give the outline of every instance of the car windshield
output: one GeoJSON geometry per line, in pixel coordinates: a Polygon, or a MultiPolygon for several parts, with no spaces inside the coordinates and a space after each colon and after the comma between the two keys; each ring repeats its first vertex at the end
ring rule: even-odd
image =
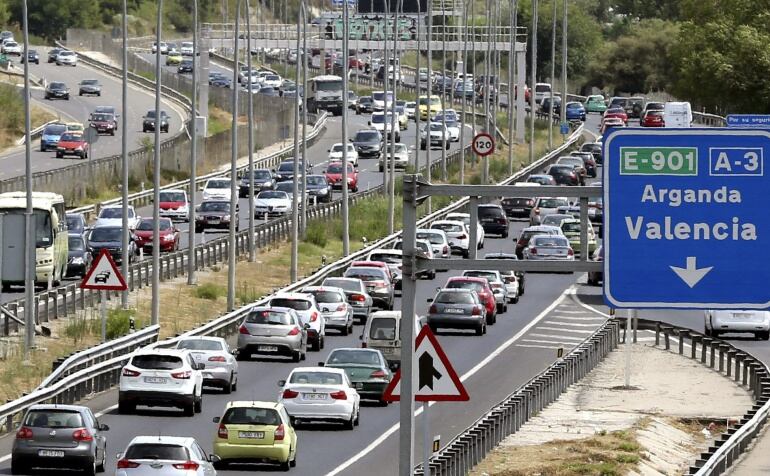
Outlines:
{"type": "Polygon", "coordinates": [[[115,108],[111,106],[99,106],[95,109],[95,113],[104,113],[113,114],[115,110],[115,108]]]}
{"type": "MultiPolygon", "coordinates": [[[[99,218],[122,218],[122,207],[109,207],[107,208],[103,208],[99,215],[99,218]]],[[[128,210],[128,215],[131,219],[134,215],[133,211],[130,207],[128,210]]]]}
{"type": "Polygon", "coordinates": [[[379,141],[379,133],[374,131],[369,131],[365,132],[358,132],[355,138],[355,141],[360,142],[364,142],[379,141]]]}
{"type": "Polygon", "coordinates": [[[327,364],[333,365],[338,364],[348,364],[368,366],[381,366],[382,363],[377,352],[363,349],[337,349],[332,351],[327,360],[327,364]]]}
{"type": "MultiPolygon", "coordinates": [[[[416,248],[424,253],[429,253],[430,251],[429,244],[422,240],[416,242],[416,248]]],[[[394,245],[393,249],[400,250],[404,249],[403,248],[403,241],[399,241],[394,245]]]]}
{"type": "Polygon", "coordinates": [[[548,92],[551,90],[551,86],[546,84],[545,85],[541,84],[540,85],[536,85],[535,90],[535,92],[548,92]]]}
{"type": "Polygon", "coordinates": [[[160,202],[186,202],[185,192],[166,192],[160,191],[160,202]]]}
{"type": "Polygon", "coordinates": [[[580,233],[581,228],[579,222],[570,222],[566,223],[561,223],[561,228],[564,233],[580,233]]]}
{"type": "Polygon", "coordinates": [[[466,292],[439,292],[434,301],[437,303],[452,304],[474,304],[473,298],[471,294],[466,292]]]}
{"type": "Polygon", "coordinates": [[[239,407],[236,407],[227,409],[221,421],[222,424],[264,426],[279,426],[282,422],[279,414],[275,409],[239,407]]]}
{"type": "Polygon", "coordinates": [[[257,199],[288,199],[288,195],[284,192],[280,191],[263,191],[258,194],[257,199]]]}
{"type": "MultiPolygon", "coordinates": [[[[141,220],[135,229],[142,231],[153,231],[153,220],[151,219],[141,220]]],[[[171,229],[172,227],[170,220],[162,220],[162,218],[159,222],[159,227],[160,231],[165,231],[171,229]]]]}
{"type": "Polygon", "coordinates": [[[308,176],[307,178],[307,182],[305,182],[309,185],[327,185],[327,183],[325,177],[319,176],[308,176]]]}
{"type": "Polygon", "coordinates": [[[581,109],[583,108],[582,104],[573,102],[566,104],[567,109],[581,109]]]}
{"type": "Polygon", "coordinates": [[[181,461],[187,461],[189,458],[187,449],[184,446],[172,444],[152,443],[142,443],[129,446],[124,456],[125,459],[136,460],[158,460],[181,461]]]}
{"type": "Polygon", "coordinates": [[[352,291],[361,292],[361,285],[359,281],[350,279],[326,278],[322,284],[323,286],[336,287],[340,288],[346,291],[352,291]]]}
{"type": "MultiPolygon", "coordinates": [[[[342,152],[343,150],[343,145],[341,144],[336,144],[332,147],[331,151],[334,152],[342,152]]],[[[347,148],[349,150],[353,149],[352,148],[352,145],[349,144],[347,148]]]]}
{"type": "Polygon", "coordinates": [[[62,142],[66,142],[79,141],[82,139],[82,136],[73,134],[63,134],[60,139],[62,142]]]}
{"type": "Polygon", "coordinates": [[[357,267],[353,267],[348,269],[345,273],[345,277],[357,278],[363,281],[370,281],[385,280],[385,273],[382,269],[369,268],[357,267]]]}
{"type": "Polygon", "coordinates": [[[230,202],[205,202],[201,204],[200,211],[207,212],[228,212],[230,209],[230,202]]]}
{"type": "MultiPolygon", "coordinates": [[[[255,180],[268,180],[272,179],[272,173],[268,170],[254,170],[253,176],[255,180]]],[[[244,174],[243,178],[247,181],[251,175],[248,171],[244,174]]]]}
{"type": "Polygon", "coordinates": [[[81,82],[82,85],[98,85],[98,80],[92,79],[86,79],[81,82]]]}
{"type": "Polygon", "coordinates": [[[78,428],[84,426],[83,419],[80,413],[76,411],[58,410],[59,409],[47,410],[41,410],[30,410],[27,414],[23,425],[28,427],[39,428],[78,428]]]}
{"type": "Polygon", "coordinates": [[[279,165],[278,170],[280,172],[289,172],[294,170],[293,162],[284,162],[279,165]]]}
{"type": "Polygon", "coordinates": [[[89,237],[89,241],[94,242],[116,242],[121,241],[121,229],[116,227],[107,227],[103,228],[99,227],[94,229],[93,229],[89,237]]]}
{"type": "Polygon", "coordinates": [[[436,97],[427,98],[423,97],[419,98],[419,104],[422,105],[436,105],[440,104],[440,98],[436,97]]]}
{"type": "Polygon", "coordinates": [[[278,191],[282,191],[288,194],[292,194],[293,196],[294,190],[292,181],[284,181],[286,182],[281,182],[277,184],[276,185],[276,190],[278,191]]]}
{"type": "Polygon", "coordinates": [[[543,218],[542,223],[544,225],[550,225],[559,226],[563,220],[568,219],[573,217],[571,215],[561,214],[550,214],[552,215],[547,215],[543,218]]]}
{"type": "Polygon", "coordinates": [[[319,385],[341,385],[343,381],[341,374],[326,372],[314,371],[312,372],[308,371],[300,371],[292,373],[289,383],[319,385]]]}
{"type": "Polygon", "coordinates": [[[232,183],[228,180],[211,180],[207,182],[206,188],[209,189],[225,189],[230,188],[231,184],[232,183]]]}
{"type": "Polygon", "coordinates": [[[207,351],[220,351],[224,350],[221,342],[213,340],[203,339],[189,339],[180,341],[177,346],[178,349],[200,350],[207,351]]]}
{"type": "Polygon", "coordinates": [[[67,216],[66,219],[67,223],[67,227],[70,232],[78,232],[84,230],[83,222],[79,216],[75,215],[76,216],[67,216]]]}
{"type": "Polygon", "coordinates": [[[475,271],[465,271],[463,274],[464,276],[485,278],[491,281],[494,281],[498,280],[496,273],[487,271],[479,271],[473,270],[475,271]]]}
{"type": "Polygon", "coordinates": [[[97,122],[105,122],[113,120],[112,116],[105,114],[93,114],[92,117],[92,121],[97,122]]]}
{"type": "Polygon", "coordinates": [[[443,244],[444,240],[442,235],[438,233],[418,232],[417,231],[416,236],[417,239],[427,240],[433,244],[443,244]]]}
{"type": "Polygon", "coordinates": [[[443,124],[439,123],[431,123],[430,126],[430,130],[433,131],[442,131],[445,129],[444,128],[443,124]]]}
{"type": "Polygon", "coordinates": [[[278,298],[275,298],[270,301],[270,307],[281,307],[290,308],[298,311],[302,311],[309,310],[312,305],[311,301],[304,299],[278,298]]]}
{"type": "Polygon", "coordinates": [[[44,130],[43,135],[61,135],[67,130],[66,125],[61,124],[63,125],[53,125],[47,126],[44,130]]]}
{"type": "Polygon", "coordinates": [[[85,250],[85,245],[84,241],[81,237],[77,236],[70,236],[68,240],[69,251],[81,251],[85,250]]]}
{"type": "Polygon", "coordinates": [[[543,199],[539,202],[538,206],[542,208],[557,208],[561,206],[567,206],[570,204],[564,199],[543,199]]]}
{"type": "Polygon", "coordinates": [[[382,340],[392,340],[396,339],[396,320],[393,318],[378,318],[372,320],[370,330],[369,336],[371,339],[382,340]]]}
{"type": "Polygon", "coordinates": [[[255,324],[276,325],[289,325],[293,324],[293,319],[291,314],[287,312],[262,309],[260,310],[255,310],[250,312],[246,318],[247,323],[255,324]]]}
{"type": "Polygon", "coordinates": [[[317,290],[309,293],[314,295],[317,302],[320,303],[338,303],[345,302],[345,298],[340,293],[331,291],[326,291],[317,290]]]}
{"type": "Polygon", "coordinates": [[[371,122],[374,124],[390,123],[392,114],[388,113],[386,114],[373,114],[371,118],[371,122]]]}
{"type": "Polygon", "coordinates": [[[388,153],[392,152],[397,153],[403,153],[407,152],[407,146],[404,144],[388,144],[387,149],[388,153]]]}
{"type": "Polygon", "coordinates": [[[534,239],[533,246],[538,247],[564,247],[568,246],[568,242],[565,238],[556,236],[550,236],[546,237],[539,237],[534,239]]]}
{"type": "Polygon", "coordinates": [[[160,354],[156,355],[138,355],[134,356],[130,364],[138,368],[150,370],[171,370],[179,368],[183,366],[183,362],[182,358],[176,355],[167,355],[160,354]]]}
{"type": "Polygon", "coordinates": [[[342,91],[342,80],[337,81],[316,81],[315,84],[318,91],[342,91]]]}

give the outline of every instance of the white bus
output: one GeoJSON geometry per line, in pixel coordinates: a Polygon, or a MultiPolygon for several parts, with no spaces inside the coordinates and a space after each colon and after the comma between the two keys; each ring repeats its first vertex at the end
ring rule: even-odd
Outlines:
{"type": "MultiPolygon", "coordinates": [[[[68,254],[68,238],[64,198],[59,194],[44,192],[33,192],[32,197],[36,247],[36,261],[35,284],[39,286],[58,285],[66,273],[68,254]]],[[[0,194],[0,213],[3,214],[1,279],[3,291],[8,291],[12,285],[24,285],[25,227],[26,192],[9,192],[0,194]]]]}

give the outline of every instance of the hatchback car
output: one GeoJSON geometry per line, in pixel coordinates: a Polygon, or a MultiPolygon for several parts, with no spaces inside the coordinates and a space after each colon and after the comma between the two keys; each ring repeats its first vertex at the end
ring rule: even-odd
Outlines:
{"type": "Polygon", "coordinates": [[[360,158],[370,158],[380,156],[382,149],[382,136],[379,131],[372,129],[362,129],[356,133],[352,140],[353,145],[357,153],[360,158]]]}
{"type": "Polygon", "coordinates": [[[235,220],[235,232],[239,231],[239,205],[236,205],[235,213],[231,213],[231,205],[229,201],[217,200],[206,200],[197,208],[194,229],[195,233],[200,233],[207,229],[229,229],[231,220],[235,220]]]}
{"type": "Polygon", "coordinates": [[[20,426],[16,433],[11,454],[11,474],[28,474],[32,468],[84,470],[85,474],[90,475],[104,471],[107,450],[105,432],[109,430],[108,426],[99,422],[90,409],[84,406],[53,404],[37,404],[30,407],[23,416],[20,426]]]}
{"type": "Polygon", "coordinates": [[[495,299],[497,313],[507,312],[507,306],[509,299],[507,287],[500,271],[494,270],[465,270],[462,274],[463,277],[477,277],[486,279],[489,283],[489,285],[495,299]]]}
{"type": "MultiPolygon", "coordinates": [[[[575,254],[579,256],[581,253],[581,245],[580,241],[581,225],[580,220],[572,218],[573,219],[566,219],[561,221],[560,226],[564,235],[568,238],[569,243],[575,254]]],[[[589,256],[594,253],[597,245],[596,234],[590,221],[587,221],[587,240],[589,256]]]]}
{"type": "Polygon", "coordinates": [[[307,197],[311,202],[315,201],[315,203],[330,203],[333,199],[333,189],[324,175],[308,175],[306,178],[306,189],[307,197]]]}
{"type": "Polygon", "coordinates": [[[567,102],[566,106],[566,121],[586,121],[586,110],[583,104],[579,102],[567,102]]]}
{"type": "Polygon", "coordinates": [[[91,268],[92,260],[92,255],[86,243],[84,236],[80,234],[69,234],[68,239],[68,259],[67,263],[66,276],[85,276],[86,272],[91,268]]]}
{"type": "Polygon", "coordinates": [[[541,197],[536,199],[535,204],[530,214],[530,225],[539,225],[543,216],[553,213],[556,213],[558,207],[569,205],[569,201],[565,198],[561,197],[541,197]]]}
{"type": "Polygon", "coordinates": [[[290,356],[295,363],[304,360],[307,351],[308,339],[307,330],[310,324],[305,324],[293,309],[284,307],[277,307],[259,306],[251,309],[240,325],[237,343],[237,359],[242,360],[250,359],[256,354],[276,356],[290,356]]]}
{"type": "Polygon", "coordinates": [[[574,261],[574,252],[570,245],[569,241],[565,236],[547,235],[535,235],[529,241],[528,245],[523,251],[524,259],[531,260],[549,260],[574,261]]]}
{"type": "Polygon", "coordinates": [[[253,401],[232,401],[227,403],[222,416],[213,418],[213,422],[218,425],[213,444],[213,452],[216,469],[227,469],[230,463],[277,463],[284,472],[296,465],[298,439],[287,411],[281,403],[253,401]]]}
{"type": "Polygon", "coordinates": [[[552,164],[547,170],[547,174],[552,177],[556,184],[559,185],[576,186],[580,184],[578,175],[573,166],[568,164],[552,164]]]}
{"type": "Polygon", "coordinates": [[[56,55],[55,62],[57,66],[67,65],[75,67],[78,62],[78,58],[77,54],[73,51],[66,50],[62,50],[56,55]]]}
{"type": "MultiPolygon", "coordinates": [[[[180,232],[175,226],[170,218],[160,218],[159,223],[159,240],[161,252],[173,252],[178,250],[180,239],[180,232]]],[[[154,218],[143,218],[138,224],[134,233],[136,237],[136,244],[140,249],[151,250],[153,245],[154,218]]]]}
{"type": "Polygon", "coordinates": [[[590,143],[585,143],[581,146],[580,151],[583,152],[589,152],[593,154],[594,159],[597,164],[602,164],[603,160],[602,159],[602,148],[601,144],[593,142],[588,142],[590,143]]]}
{"type": "Polygon", "coordinates": [[[520,259],[524,259],[524,249],[528,246],[529,242],[533,236],[545,234],[552,234],[556,235],[561,233],[561,227],[540,225],[538,226],[533,226],[525,228],[521,231],[519,236],[516,241],[515,254],[520,259]]]}
{"type": "Polygon", "coordinates": [[[373,299],[369,294],[363,280],[356,278],[325,278],[321,285],[325,287],[335,287],[343,290],[346,296],[348,302],[351,306],[354,318],[358,318],[362,324],[366,322],[373,308],[373,299]]]}
{"type": "Polygon", "coordinates": [[[640,121],[640,126],[645,127],[665,127],[664,111],[660,110],[649,110],[643,114],[642,118],[640,121]]]}
{"type": "Polygon", "coordinates": [[[371,96],[362,96],[359,97],[355,107],[356,114],[360,115],[362,113],[369,113],[373,112],[373,101],[371,96]]]}
{"type": "Polygon", "coordinates": [[[483,205],[478,205],[477,210],[479,221],[484,229],[485,234],[495,234],[499,235],[503,238],[507,238],[509,233],[509,222],[506,213],[500,205],[492,204],[481,204],[483,205]]]}
{"type": "Polygon", "coordinates": [[[40,142],[40,151],[44,152],[50,149],[56,149],[57,146],[62,135],[67,132],[67,126],[64,124],[60,124],[50,124],[43,129],[40,142]]]}
{"type": "MultiPolygon", "coordinates": [[[[331,184],[333,188],[337,188],[342,189],[343,185],[343,166],[341,161],[329,163],[324,173],[327,182],[331,184]]],[[[358,174],[354,166],[350,162],[347,165],[347,188],[354,193],[358,192],[358,174]]]]}
{"type": "Polygon", "coordinates": [[[108,134],[114,137],[116,129],[116,121],[113,115],[104,113],[95,114],[95,113],[90,116],[89,126],[97,131],[98,134],[108,134]]]}
{"type": "Polygon", "coordinates": [[[179,221],[189,221],[189,202],[187,192],[183,189],[168,189],[159,191],[160,198],[159,203],[159,216],[179,221]]]}
{"type": "Polygon", "coordinates": [[[211,476],[216,474],[212,461],[214,458],[206,454],[194,438],[158,435],[150,436],[137,436],[132,439],[124,451],[118,455],[116,476],[144,476],[148,475],[179,476],[211,476]]]}
{"type": "Polygon", "coordinates": [[[535,202],[535,199],[530,197],[506,197],[501,200],[501,204],[506,214],[510,217],[522,218],[529,217],[535,202]]]}
{"type": "Polygon", "coordinates": [[[360,398],[345,370],[334,368],[300,367],[292,370],[287,379],[277,382],[281,390],[278,396],[278,402],[283,404],[295,425],[306,421],[337,422],[343,423],[346,429],[352,429],[359,424],[359,412],[360,398]]]}
{"type": "Polygon", "coordinates": [[[379,158],[378,166],[379,172],[384,172],[386,165],[389,167],[393,161],[395,169],[405,169],[409,165],[410,159],[409,149],[406,144],[400,143],[392,144],[387,144],[379,158]]]}
{"type": "Polygon", "coordinates": [[[270,190],[274,188],[275,183],[273,175],[271,171],[267,169],[255,169],[253,175],[253,180],[249,171],[244,172],[239,183],[239,198],[243,198],[248,197],[252,181],[253,183],[254,193],[257,194],[261,191],[266,190],[270,190]]]}
{"type": "Polygon", "coordinates": [[[336,143],[328,150],[329,154],[328,156],[329,162],[339,161],[341,162],[343,158],[343,152],[345,152],[347,161],[355,166],[358,166],[358,154],[354,144],[350,143],[346,144],[344,148],[342,143],[336,143]]]}
{"type": "Polygon", "coordinates": [[[176,348],[190,351],[195,361],[205,365],[203,372],[203,385],[208,386],[214,386],[222,389],[225,394],[229,394],[237,389],[238,373],[238,363],[232,353],[226,340],[220,337],[202,336],[181,338],[177,343],[176,348]]]}
{"type": "Polygon", "coordinates": [[[465,223],[457,220],[437,220],[430,225],[430,229],[440,230],[444,232],[448,240],[452,252],[456,252],[461,254],[463,258],[468,258],[469,254],[470,233],[465,223]]]}
{"type": "Polygon", "coordinates": [[[440,289],[434,297],[427,300],[431,304],[427,316],[427,323],[434,332],[441,328],[464,329],[474,329],[476,334],[480,336],[486,333],[486,318],[485,308],[474,291],[469,289],[440,289]]]}
{"type": "Polygon", "coordinates": [[[73,155],[82,159],[87,159],[89,155],[90,145],[86,140],[82,133],[76,133],[68,132],[63,134],[62,134],[57,145],[56,154],[56,158],[63,158],[69,155],[73,155]]]}
{"type": "Polygon", "coordinates": [[[387,360],[380,350],[364,348],[337,348],[330,353],[325,362],[318,363],[319,365],[328,368],[337,368],[345,371],[354,387],[362,399],[374,400],[383,405],[389,403],[383,399],[384,393],[393,376],[387,360]]]}
{"type": "Polygon", "coordinates": [[[228,178],[213,178],[208,180],[202,189],[202,197],[204,201],[209,200],[222,200],[229,201],[231,197],[231,180],[228,178]]]}
{"type": "Polygon", "coordinates": [[[423,239],[429,241],[431,244],[433,253],[436,258],[451,258],[451,250],[447,236],[442,230],[432,229],[416,229],[416,239],[423,239]]]}
{"type": "MultiPolygon", "coordinates": [[[[524,295],[525,289],[526,273],[523,271],[500,271],[505,283],[509,296],[514,296],[510,302],[517,303],[520,297],[524,295]]],[[[496,252],[494,253],[488,253],[484,255],[484,259],[507,260],[519,260],[515,254],[508,253],[496,252]]]]}
{"type": "Polygon", "coordinates": [[[334,287],[318,286],[309,286],[302,289],[302,293],[313,295],[326,323],[326,327],[340,331],[341,335],[345,336],[352,333],[354,322],[352,306],[348,304],[346,295],[343,289],[334,287]]]}
{"type": "Polygon", "coordinates": [[[273,307],[281,307],[293,309],[299,318],[303,328],[307,325],[307,344],[311,346],[311,350],[318,351],[324,348],[325,342],[325,336],[326,322],[313,295],[302,293],[279,293],[274,294],[268,302],[268,306],[273,307]]]}
{"type": "Polygon", "coordinates": [[[490,325],[496,323],[497,311],[497,300],[491,288],[489,280],[481,277],[467,276],[456,276],[448,279],[444,287],[447,289],[468,289],[474,291],[477,295],[481,303],[485,309],[485,313],[486,323],[490,325]]]}
{"type": "Polygon", "coordinates": [[[593,96],[588,96],[585,102],[585,109],[587,113],[603,113],[607,109],[607,105],[603,96],[599,95],[591,95],[593,96]]]}

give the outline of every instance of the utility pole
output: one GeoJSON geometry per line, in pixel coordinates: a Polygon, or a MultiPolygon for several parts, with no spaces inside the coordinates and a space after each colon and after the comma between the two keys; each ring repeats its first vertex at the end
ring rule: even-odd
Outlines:
{"type": "MultiPolygon", "coordinates": [[[[398,22],[398,15],[399,11],[402,7],[402,0],[398,0],[393,19],[393,74],[393,96],[391,116],[391,130],[393,131],[391,139],[390,161],[385,164],[389,170],[388,193],[389,200],[388,213],[388,235],[394,234],[395,195],[395,135],[396,127],[400,128],[400,122],[396,121],[397,82],[396,75],[396,66],[398,62],[399,66],[401,61],[397,61],[398,56],[397,52],[398,22]]],[[[400,65],[398,69],[398,80],[402,80],[401,79],[400,65]]],[[[385,155],[387,158],[387,149],[385,155]]]]}
{"type": "MultiPolygon", "coordinates": [[[[303,44],[302,55],[302,97],[299,96],[300,89],[298,85],[296,95],[300,99],[302,106],[302,150],[301,161],[306,167],[309,163],[307,157],[307,122],[308,124],[306,102],[302,102],[307,90],[307,71],[308,67],[307,58],[307,9],[306,0],[302,0],[300,4],[301,10],[303,29],[302,40],[303,44]]],[[[305,239],[307,224],[307,198],[306,194],[307,180],[306,176],[301,185],[301,218],[300,222],[301,226],[300,231],[301,238],[305,239]]],[[[299,86],[299,77],[295,79],[299,86]]],[[[299,63],[299,50],[298,52],[297,62],[299,63]]]]}
{"type": "MultiPolygon", "coordinates": [[[[556,19],[557,9],[557,0],[553,0],[552,19],[551,65],[550,78],[551,87],[550,94],[550,103],[548,111],[548,149],[553,150],[553,117],[555,110],[554,96],[555,80],[556,41],[556,27],[557,23],[556,19]]],[[[565,94],[563,90],[561,94],[565,94]]]]}
{"type": "Polygon", "coordinates": [[[529,163],[534,163],[535,122],[536,110],[535,111],[536,103],[535,99],[536,91],[537,48],[537,35],[538,13],[538,0],[532,0],[533,16],[532,14],[531,41],[532,45],[531,50],[531,70],[530,103],[530,128],[529,151],[529,163]]]}
{"type": "MultiPolygon", "coordinates": [[[[294,171],[292,179],[293,183],[292,217],[291,226],[292,233],[291,244],[291,261],[290,278],[291,282],[296,282],[298,278],[298,222],[299,212],[298,214],[300,196],[299,195],[298,183],[301,168],[299,162],[299,131],[300,99],[299,94],[296,94],[294,100],[294,130],[293,169],[294,171]]],[[[301,26],[301,19],[302,11],[300,10],[296,27],[297,34],[296,45],[299,54],[301,26]]],[[[295,76],[298,80],[300,73],[300,61],[298,56],[295,67],[295,76]]],[[[303,168],[302,178],[305,179],[305,174],[303,168]]]]}
{"type": "Polygon", "coordinates": [[[508,152],[508,175],[512,176],[514,167],[514,111],[515,103],[514,96],[518,94],[524,94],[516,89],[514,83],[516,76],[515,70],[516,68],[516,40],[517,18],[517,8],[518,0],[513,0],[510,9],[510,20],[509,24],[511,25],[510,38],[511,49],[508,55],[508,97],[507,101],[508,107],[508,139],[509,143],[508,152]]]}
{"type": "MultiPolygon", "coordinates": [[[[36,270],[36,250],[35,229],[33,218],[31,145],[31,121],[30,100],[31,92],[29,78],[29,61],[24,60],[24,98],[25,120],[25,185],[26,191],[25,228],[26,235],[24,252],[25,264],[25,334],[24,361],[28,361],[31,351],[34,347],[36,317],[36,310],[34,304],[34,290],[36,270]]],[[[28,16],[27,0],[22,0],[24,55],[29,51],[28,16]]]]}
{"type": "MultiPolygon", "coordinates": [[[[195,221],[197,162],[198,130],[197,128],[198,112],[198,82],[199,76],[198,55],[202,49],[199,40],[198,9],[198,0],[193,0],[193,64],[191,105],[193,118],[191,136],[192,134],[190,169],[189,194],[188,247],[187,251],[188,259],[187,281],[188,285],[194,285],[196,282],[195,271],[196,273],[195,252],[195,221]]],[[[126,133],[125,129],[126,125],[126,120],[122,121],[124,129],[123,133],[125,142],[126,133]]],[[[123,202],[127,202],[126,197],[123,202]]]]}
{"type": "Polygon", "coordinates": [[[253,99],[253,86],[251,80],[252,63],[251,36],[252,36],[250,8],[250,1],[246,0],[246,4],[247,50],[246,54],[249,73],[249,89],[247,115],[248,113],[247,126],[248,155],[249,192],[248,207],[248,238],[247,243],[249,250],[248,262],[256,262],[255,238],[254,240],[255,228],[255,224],[254,209],[255,205],[254,176],[254,153],[253,134],[254,122],[253,99]]]}
{"type": "MultiPolygon", "coordinates": [[[[482,97],[484,102],[485,128],[485,132],[490,133],[495,137],[495,132],[490,130],[491,121],[490,114],[490,74],[492,69],[490,64],[491,58],[492,24],[492,11],[491,0],[487,0],[486,5],[486,48],[484,58],[484,74],[483,93],[482,97]]],[[[482,160],[483,161],[482,170],[482,184],[485,185],[489,183],[489,156],[485,155],[482,160]]]]}
{"type": "Polygon", "coordinates": [[[567,0],[563,0],[563,6],[564,10],[563,12],[562,43],[562,92],[563,95],[562,106],[560,113],[560,123],[566,123],[566,113],[567,91],[568,86],[567,83],[567,67],[568,51],[567,47],[568,43],[568,5],[567,0]]]}
{"type": "MultiPolygon", "coordinates": [[[[465,178],[465,128],[467,123],[466,112],[466,106],[467,102],[465,89],[468,81],[467,72],[468,71],[467,62],[468,32],[467,24],[468,2],[473,0],[463,0],[463,30],[462,28],[463,40],[462,63],[463,64],[461,86],[461,114],[462,118],[461,123],[460,146],[460,184],[464,184],[465,178]]],[[[456,84],[453,90],[457,90],[456,84]]]]}
{"type": "MultiPolygon", "coordinates": [[[[349,198],[347,166],[347,149],[348,139],[347,122],[348,110],[347,106],[348,88],[349,44],[348,46],[349,34],[349,11],[348,0],[344,0],[343,3],[343,95],[342,120],[342,189],[343,201],[342,205],[343,237],[343,255],[347,257],[350,253],[349,220],[349,198]]],[[[386,105],[387,103],[387,94],[386,96],[386,105]]]]}
{"type": "MultiPolygon", "coordinates": [[[[446,45],[447,17],[446,13],[445,0],[441,0],[442,20],[442,76],[441,93],[442,117],[442,124],[446,134],[446,82],[447,78],[446,55],[446,45]]],[[[442,175],[442,180],[446,181],[448,176],[446,152],[446,147],[442,147],[441,163],[442,175]]]]}
{"type": "Polygon", "coordinates": [[[153,199],[152,280],[151,325],[159,324],[159,312],[160,298],[159,294],[160,282],[160,218],[159,214],[160,190],[160,175],[161,171],[160,156],[162,114],[161,109],[161,49],[163,0],[158,0],[156,32],[155,80],[155,113],[154,136],[153,199]]]}
{"type": "MultiPolygon", "coordinates": [[[[431,113],[431,100],[432,92],[430,86],[432,78],[432,35],[433,31],[432,10],[432,6],[433,0],[427,0],[428,21],[427,50],[428,78],[428,90],[427,94],[428,102],[427,106],[426,137],[426,173],[427,181],[431,183],[431,177],[432,173],[431,166],[431,141],[430,135],[431,113]]],[[[428,196],[426,201],[427,207],[427,214],[432,213],[432,197],[428,196]]]]}
{"type": "MultiPolygon", "coordinates": [[[[128,101],[127,86],[128,82],[127,77],[128,63],[127,22],[127,0],[122,0],[122,7],[123,11],[122,20],[122,41],[123,45],[122,56],[122,82],[121,86],[122,96],[122,106],[121,108],[124,119],[121,123],[121,205],[122,219],[121,242],[122,249],[121,258],[121,271],[125,279],[130,279],[129,252],[128,199],[128,176],[129,172],[128,161],[128,137],[127,121],[128,101]]],[[[121,307],[128,310],[128,290],[121,291],[121,307]]]]}
{"type": "MultiPolygon", "coordinates": [[[[238,197],[236,187],[238,148],[238,127],[239,105],[238,70],[239,52],[239,29],[241,0],[236,2],[236,10],[233,41],[234,49],[234,61],[232,87],[231,163],[230,172],[231,186],[230,207],[231,217],[229,229],[228,250],[228,278],[227,301],[227,311],[233,311],[235,304],[236,254],[235,245],[236,225],[238,218],[236,211],[238,197]]],[[[248,83],[250,92],[251,79],[249,75],[248,83]]],[[[253,214],[253,209],[248,212],[253,214]]]]}
{"type": "MultiPolygon", "coordinates": [[[[416,65],[417,69],[416,82],[417,98],[415,106],[415,128],[416,126],[415,138],[414,173],[419,173],[419,155],[421,139],[420,136],[420,100],[422,91],[420,81],[420,67],[422,50],[421,49],[421,25],[424,19],[418,14],[416,17],[417,26],[416,30],[417,38],[417,46],[416,65]]],[[[430,77],[428,76],[426,83],[429,89],[430,81],[430,77]]],[[[429,98],[429,91],[426,93],[429,98]]]]}
{"type": "MultiPolygon", "coordinates": [[[[383,185],[382,194],[386,197],[389,191],[390,170],[387,165],[388,151],[388,144],[391,144],[395,137],[395,133],[393,127],[393,121],[391,121],[391,135],[389,139],[387,132],[388,97],[389,85],[391,81],[390,64],[390,60],[387,35],[388,31],[388,18],[390,14],[390,9],[389,0],[385,0],[385,12],[384,19],[385,25],[383,29],[384,54],[383,61],[384,66],[383,87],[384,92],[383,129],[385,135],[383,139],[384,146],[383,151],[383,160],[385,160],[385,166],[383,169],[383,185]]],[[[393,106],[393,101],[391,96],[391,109],[393,106]]],[[[389,209],[389,216],[393,211],[389,209]]]]}

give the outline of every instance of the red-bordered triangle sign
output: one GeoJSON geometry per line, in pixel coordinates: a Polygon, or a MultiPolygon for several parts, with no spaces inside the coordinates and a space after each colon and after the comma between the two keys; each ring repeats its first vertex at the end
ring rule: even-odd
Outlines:
{"type": "Polygon", "coordinates": [[[106,249],[102,249],[100,253],[95,260],[79,286],[84,289],[107,290],[115,290],[122,291],[127,289],[126,283],[111,255],[106,249]]]}
{"type": "MultiPolygon", "coordinates": [[[[469,395],[429,326],[423,326],[415,341],[415,355],[413,371],[415,376],[413,387],[415,401],[425,402],[430,401],[469,401],[469,395]]],[[[401,370],[398,370],[386,389],[382,399],[389,401],[400,401],[401,370]]]]}

